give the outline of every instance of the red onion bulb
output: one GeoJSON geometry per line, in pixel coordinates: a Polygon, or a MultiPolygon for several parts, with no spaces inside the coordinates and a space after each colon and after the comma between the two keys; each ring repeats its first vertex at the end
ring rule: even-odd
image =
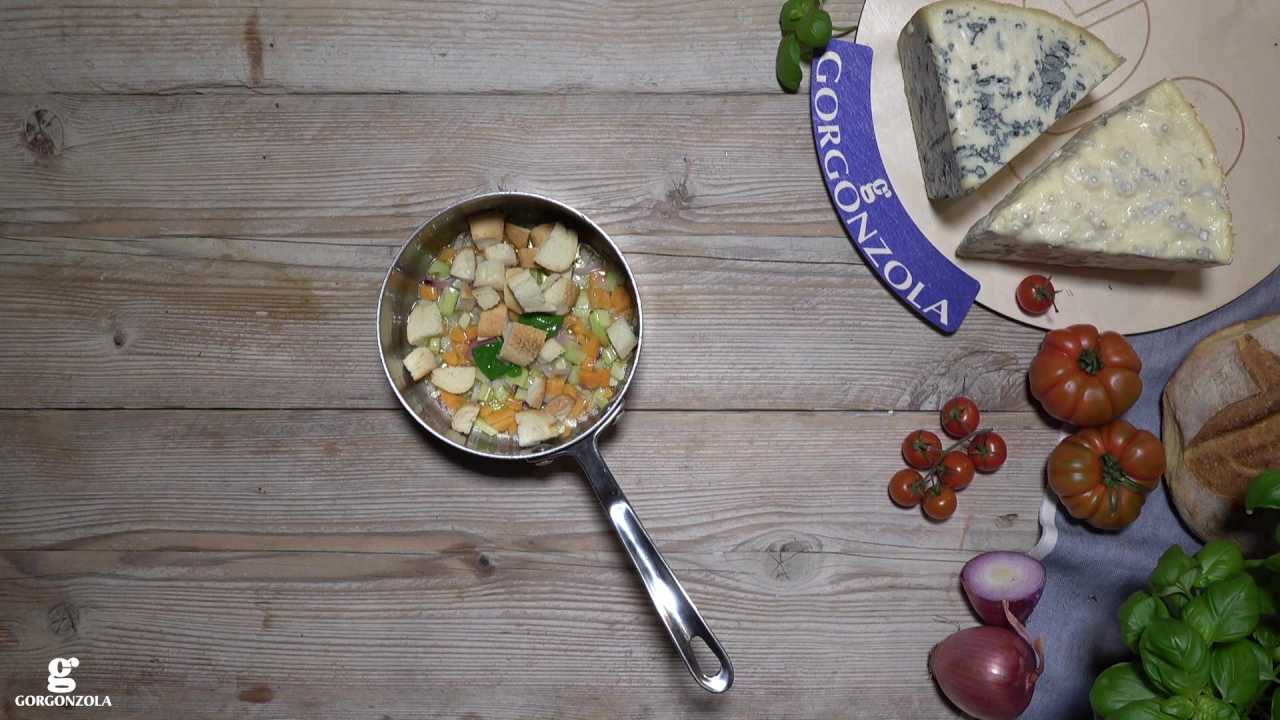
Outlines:
{"type": "Polygon", "coordinates": [[[1000,627],[986,626],[965,629],[950,635],[935,647],[929,657],[930,672],[946,697],[960,709],[978,720],[1011,720],[1022,714],[1030,704],[1036,683],[1044,670],[1043,652],[1038,640],[1033,646],[1025,638],[1025,629],[1015,619],[1019,632],[1000,627]]]}
{"type": "Polygon", "coordinates": [[[1013,616],[1021,623],[1026,622],[1044,591],[1047,575],[1043,564],[1023,553],[998,551],[984,553],[973,558],[963,567],[961,581],[969,601],[985,624],[1010,628],[1003,607],[1003,602],[1008,601],[1013,616]]]}

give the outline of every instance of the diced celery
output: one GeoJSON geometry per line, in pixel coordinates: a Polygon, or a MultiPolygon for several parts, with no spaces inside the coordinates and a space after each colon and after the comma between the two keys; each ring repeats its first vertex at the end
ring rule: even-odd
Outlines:
{"type": "Polygon", "coordinates": [[[544,282],[547,276],[546,272],[542,270],[538,269],[531,269],[530,273],[536,282],[540,285],[544,282]]]}
{"type": "Polygon", "coordinates": [[[568,384],[575,386],[579,384],[579,368],[575,366],[571,369],[567,379],[568,384]]]}
{"type": "Polygon", "coordinates": [[[620,381],[625,378],[626,372],[625,364],[621,362],[616,362],[611,366],[610,371],[611,377],[620,381]]]}
{"type": "Polygon", "coordinates": [[[523,387],[517,390],[514,397],[518,400],[524,402],[527,398],[528,394],[528,390],[523,387]]]}
{"type": "Polygon", "coordinates": [[[514,387],[526,387],[527,385],[529,374],[526,368],[521,367],[519,370],[519,374],[513,377],[509,376],[504,379],[514,387]]]}
{"type": "Polygon", "coordinates": [[[567,341],[562,358],[572,365],[577,366],[587,357],[579,345],[573,341],[567,341]]]}
{"type": "Polygon", "coordinates": [[[450,316],[455,312],[460,293],[458,289],[452,287],[444,290],[437,302],[440,311],[443,316],[450,316]]]}
{"type": "Polygon", "coordinates": [[[442,338],[438,336],[436,337],[432,337],[428,342],[428,348],[433,354],[438,355],[442,353],[442,338]]]}
{"type": "Polygon", "coordinates": [[[498,435],[498,431],[490,425],[483,419],[477,418],[473,424],[473,428],[478,429],[487,435],[492,436],[498,435]]]}
{"type": "Polygon", "coordinates": [[[601,409],[607,406],[609,402],[609,398],[605,397],[601,390],[596,390],[593,396],[596,406],[601,409]]]}
{"type": "Polygon", "coordinates": [[[491,397],[493,390],[492,386],[486,384],[482,384],[476,395],[476,402],[481,403],[487,403],[491,397]]]}
{"type": "Polygon", "coordinates": [[[590,309],[589,295],[587,289],[582,289],[579,293],[574,305],[573,310],[576,311],[581,310],[586,313],[589,313],[590,309]]]}
{"type": "Polygon", "coordinates": [[[472,324],[472,318],[470,312],[459,312],[456,317],[456,324],[459,328],[466,329],[472,324]]]}
{"type": "Polygon", "coordinates": [[[428,275],[435,279],[443,279],[449,277],[451,269],[451,264],[436,259],[430,266],[428,270],[428,275]]]}
{"type": "Polygon", "coordinates": [[[600,363],[604,365],[612,365],[618,358],[616,351],[611,347],[605,347],[602,352],[601,355],[600,363]]]}
{"type": "Polygon", "coordinates": [[[568,360],[562,356],[556,359],[552,364],[552,369],[560,373],[564,373],[568,371],[570,367],[568,360]]]}
{"type": "Polygon", "coordinates": [[[610,342],[607,334],[607,330],[612,320],[610,311],[606,309],[599,309],[591,311],[589,318],[589,322],[592,333],[604,344],[609,344],[610,342]]]}
{"type": "Polygon", "coordinates": [[[608,382],[609,387],[613,388],[617,386],[621,382],[620,379],[616,378],[611,375],[611,376],[608,382]]]}
{"type": "Polygon", "coordinates": [[[615,270],[611,269],[606,271],[604,279],[604,286],[611,292],[617,289],[621,283],[621,277],[615,270]]]}
{"type": "Polygon", "coordinates": [[[504,385],[496,385],[489,399],[494,402],[499,406],[505,404],[511,395],[510,390],[504,385]]]}

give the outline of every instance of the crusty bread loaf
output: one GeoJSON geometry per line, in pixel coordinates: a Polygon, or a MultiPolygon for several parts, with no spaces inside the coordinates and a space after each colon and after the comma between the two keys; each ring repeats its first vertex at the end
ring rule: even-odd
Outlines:
{"type": "Polygon", "coordinates": [[[1181,516],[1194,533],[1204,540],[1227,538],[1240,542],[1248,554],[1266,552],[1274,543],[1274,532],[1280,513],[1262,510],[1249,517],[1244,511],[1242,500],[1250,479],[1267,470],[1280,468],[1280,314],[1228,327],[1204,339],[1188,354],[1167,387],[1163,397],[1163,432],[1168,466],[1166,478],[1181,516]]]}

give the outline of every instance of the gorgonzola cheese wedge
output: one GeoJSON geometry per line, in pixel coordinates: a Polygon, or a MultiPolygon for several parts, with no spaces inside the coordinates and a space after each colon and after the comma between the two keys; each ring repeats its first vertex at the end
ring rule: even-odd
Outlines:
{"type": "Polygon", "coordinates": [[[970,230],[956,253],[963,257],[1126,269],[1176,269],[1229,264],[1235,245],[1223,170],[1217,163],[1213,142],[1175,83],[1165,79],[1088,124],[1032,173],[970,230]]]}
{"type": "Polygon", "coordinates": [[[928,196],[937,199],[964,195],[984,184],[1125,61],[1092,34],[1047,12],[982,0],[941,0],[919,10],[901,32],[898,45],[910,113],[928,196]]]}

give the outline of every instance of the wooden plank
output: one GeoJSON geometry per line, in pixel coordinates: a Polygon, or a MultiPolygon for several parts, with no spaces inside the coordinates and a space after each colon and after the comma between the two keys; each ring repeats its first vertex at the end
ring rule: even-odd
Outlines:
{"type": "MultiPolygon", "coordinates": [[[[0,484],[0,549],[56,548],[125,551],[350,551],[392,553],[521,551],[595,553],[616,550],[616,541],[581,475],[567,460],[539,469],[524,463],[478,464],[435,445],[402,411],[334,412],[310,411],[0,411],[0,484]]],[[[1037,540],[1043,461],[1058,437],[1032,413],[990,413],[985,420],[1008,440],[1011,458],[1001,472],[981,476],[962,493],[956,517],[945,523],[929,522],[919,510],[899,510],[887,498],[888,479],[903,466],[899,444],[911,430],[937,426],[934,413],[862,413],[658,412],[627,412],[602,443],[604,453],[656,541],[667,551],[700,554],[749,553],[768,569],[778,554],[825,553],[927,559],[993,549],[1027,549],[1037,540]]]]}
{"type": "MultiPolygon", "coordinates": [[[[0,686],[7,696],[44,693],[51,657],[77,657],[77,694],[109,695],[114,706],[93,713],[134,719],[179,717],[434,718],[553,717],[568,719],[714,717],[826,718],[955,717],[932,687],[925,665],[930,647],[960,626],[974,623],[958,584],[959,561],[905,562],[830,554],[810,558],[806,573],[775,577],[755,572],[754,560],[731,554],[706,571],[676,554],[676,570],[735,661],[736,686],[725,696],[708,695],[685,672],[635,577],[619,556],[524,552],[494,553],[483,566],[449,555],[380,555],[336,553],[10,552],[0,555],[0,686]]],[[[54,717],[25,710],[21,717],[54,717]]]]}
{"type": "Polygon", "coordinates": [[[554,196],[588,213],[612,234],[835,236],[843,232],[822,185],[804,98],[780,94],[765,96],[446,96],[0,96],[0,126],[45,128],[0,145],[0,235],[125,238],[166,236],[275,237],[405,238],[420,223],[456,199],[495,188],[534,191],[554,196]]]}
{"type": "MultiPolygon", "coordinates": [[[[373,322],[381,279],[396,250],[385,245],[200,238],[140,240],[0,239],[0,407],[247,407],[397,407],[379,364],[373,322]]],[[[725,409],[936,409],[952,395],[965,392],[987,410],[1026,409],[1025,373],[1041,334],[976,308],[960,331],[947,339],[929,329],[891,296],[862,264],[846,238],[654,237],[618,237],[637,275],[646,309],[646,345],[629,403],[634,408],[725,409]]]]}
{"type": "MultiPolygon", "coordinates": [[[[55,92],[213,92],[246,88],[269,93],[378,92],[754,92],[780,93],[772,66],[779,38],[777,0],[738,0],[732,3],[536,0],[458,3],[445,1],[357,0],[339,5],[319,2],[272,3],[147,0],[126,5],[47,2],[0,6],[0,93],[55,92]]],[[[840,25],[857,19],[862,2],[855,0],[832,9],[840,25]]]]}

